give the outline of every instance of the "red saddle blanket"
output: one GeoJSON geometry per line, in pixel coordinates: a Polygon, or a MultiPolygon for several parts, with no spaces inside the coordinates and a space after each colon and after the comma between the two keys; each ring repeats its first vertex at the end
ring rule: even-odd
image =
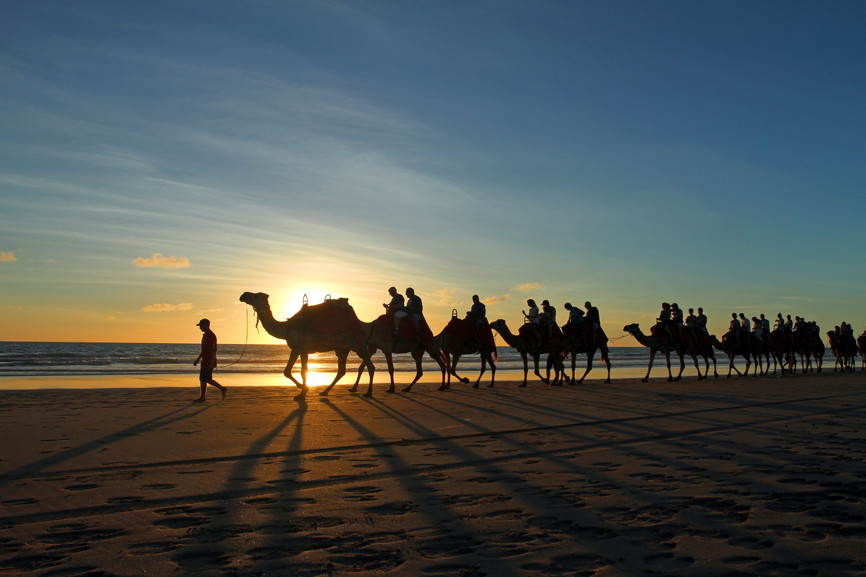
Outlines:
{"type": "Polygon", "coordinates": [[[461,318],[453,317],[442,331],[449,335],[457,341],[464,343],[470,343],[477,340],[479,344],[495,347],[493,334],[489,324],[485,319],[478,328],[476,333],[476,323],[474,319],[470,317],[461,318]]]}

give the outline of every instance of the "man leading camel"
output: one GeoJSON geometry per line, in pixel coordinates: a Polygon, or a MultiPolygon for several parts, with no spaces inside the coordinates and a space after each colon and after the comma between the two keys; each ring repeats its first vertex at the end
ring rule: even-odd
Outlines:
{"type": "Polygon", "coordinates": [[[210,329],[210,321],[206,318],[200,320],[197,325],[203,333],[201,344],[201,351],[194,363],[194,367],[201,361],[200,374],[200,379],[201,395],[193,402],[204,402],[205,398],[206,390],[208,384],[217,387],[221,392],[223,398],[225,398],[227,388],[213,379],[213,372],[217,365],[217,339],[215,334],[210,329]]]}

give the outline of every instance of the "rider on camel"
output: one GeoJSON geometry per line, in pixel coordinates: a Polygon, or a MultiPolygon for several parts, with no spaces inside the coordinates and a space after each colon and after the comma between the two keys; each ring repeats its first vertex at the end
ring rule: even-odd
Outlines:
{"type": "Polygon", "coordinates": [[[487,321],[486,316],[486,307],[480,300],[478,295],[472,295],[472,301],[473,303],[469,311],[467,312],[467,316],[474,320],[475,332],[476,341],[480,343],[480,330],[482,325],[487,321]]]}
{"type": "Polygon", "coordinates": [[[732,334],[734,336],[737,348],[739,348],[740,339],[739,338],[739,334],[741,329],[741,325],[736,313],[732,313],[732,319],[729,325],[729,334],[732,334]]]}
{"type": "Polygon", "coordinates": [[[698,312],[696,326],[699,331],[703,332],[705,340],[705,344],[709,342],[709,334],[707,326],[708,321],[707,317],[704,313],[702,307],[698,307],[698,312]]]}
{"type": "Polygon", "coordinates": [[[398,293],[396,288],[392,286],[387,290],[392,297],[390,303],[383,303],[383,306],[386,310],[386,312],[391,314],[393,319],[393,328],[395,336],[399,334],[399,328],[400,320],[407,315],[404,305],[404,297],[399,293],[398,293]]]}
{"type": "Polygon", "coordinates": [[[575,331],[580,335],[584,335],[584,312],[578,307],[574,307],[571,303],[567,302],[563,306],[570,313],[564,329],[569,330],[573,326],[575,331]]]}
{"type": "Polygon", "coordinates": [[[556,309],[545,299],[542,303],[542,312],[540,316],[540,319],[542,326],[546,326],[548,331],[548,342],[553,344],[553,330],[557,327],[556,318],[556,309]]]}
{"type": "Polygon", "coordinates": [[[595,344],[596,334],[600,327],[600,317],[598,308],[592,305],[590,301],[586,301],[585,304],[586,314],[585,316],[586,328],[588,332],[588,344],[595,344]]]}
{"type": "Polygon", "coordinates": [[[410,318],[415,335],[420,335],[420,322],[423,317],[423,304],[421,298],[416,295],[414,289],[410,287],[406,289],[406,294],[407,298],[406,305],[406,310],[410,318]]]}
{"type": "Polygon", "coordinates": [[[530,298],[526,301],[529,308],[529,313],[522,311],[526,321],[528,321],[539,343],[541,342],[541,337],[539,329],[540,323],[540,318],[539,310],[534,300],[530,298]]]}
{"type": "Polygon", "coordinates": [[[689,307],[688,314],[684,321],[684,325],[693,339],[697,342],[697,318],[694,314],[694,309],[689,307]]]}
{"type": "Polygon", "coordinates": [[[657,323],[663,328],[667,335],[670,342],[673,342],[673,335],[670,328],[671,320],[671,315],[670,304],[665,301],[662,305],[662,309],[657,319],[657,323]]]}
{"type": "Polygon", "coordinates": [[[682,342],[682,332],[684,320],[684,316],[683,312],[679,307],[677,303],[673,303],[671,306],[671,321],[672,331],[675,335],[678,341],[682,342]]]}

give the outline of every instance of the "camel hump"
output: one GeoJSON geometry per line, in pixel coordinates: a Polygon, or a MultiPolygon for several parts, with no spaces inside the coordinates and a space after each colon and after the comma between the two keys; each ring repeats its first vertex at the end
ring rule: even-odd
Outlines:
{"type": "Polygon", "coordinates": [[[352,334],[363,330],[360,322],[353,308],[345,297],[334,299],[328,299],[321,303],[313,305],[304,305],[300,311],[288,321],[298,323],[302,330],[319,333],[337,333],[352,334]]]}

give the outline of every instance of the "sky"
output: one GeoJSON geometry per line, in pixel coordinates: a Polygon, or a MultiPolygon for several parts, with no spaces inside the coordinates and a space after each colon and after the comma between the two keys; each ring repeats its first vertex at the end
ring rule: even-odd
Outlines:
{"type": "Polygon", "coordinates": [[[434,334],[456,313],[463,317],[476,293],[487,305],[488,318],[520,325],[528,298],[549,299],[565,322],[564,302],[596,305],[612,345],[637,344],[620,329],[636,321],[648,332],[664,301],[706,310],[711,333],[724,334],[732,312],[801,315],[828,330],[845,320],[859,332],[866,322],[866,269],[858,256],[866,210],[866,3],[859,1],[446,1],[40,1],[10,0],[0,3],[0,341],[197,342],[197,320],[207,316],[222,343],[279,343],[253,324],[252,310],[237,299],[244,291],[267,292],[276,318],[291,317],[308,300],[347,296],[361,319],[369,322],[382,313],[388,287],[416,289],[434,334]]]}

